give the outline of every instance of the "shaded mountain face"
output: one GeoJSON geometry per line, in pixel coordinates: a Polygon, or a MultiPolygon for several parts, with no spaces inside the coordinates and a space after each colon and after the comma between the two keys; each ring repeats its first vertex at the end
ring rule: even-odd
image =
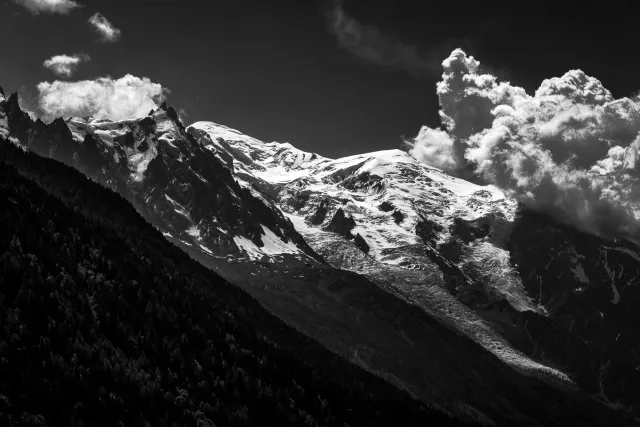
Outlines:
{"type": "Polygon", "coordinates": [[[493,187],[480,187],[447,175],[416,160],[402,151],[394,150],[333,160],[300,151],[289,144],[265,143],[220,125],[199,122],[185,129],[172,108],[164,105],[142,118],[116,122],[76,117],[47,124],[31,120],[11,98],[0,102],[0,130],[5,139],[67,163],[123,195],[139,212],[168,238],[205,265],[245,288],[273,313],[336,352],[428,402],[460,418],[488,424],[569,425],[609,425],[610,421],[621,422],[622,413],[610,410],[579,390],[584,380],[571,368],[547,357],[551,343],[541,340],[555,320],[543,301],[536,299],[513,260],[513,231],[518,222],[518,205],[493,187]],[[526,326],[540,321],[533,337],[526,326]],[[533,351],[533,342],[546,347],[540,352],[533,351]]]}
{"type": "Polygon", "coordinates": [[[19,108],[16,94],[12,96],[1,105],[5,115],[5,132],[31,150],[41,155],[54,158],[74,167],[120,193],[169,237],[204,256],[220,259],[225,257],[244,256],[243,246],[255,248],[252,255],[262,260],[286,258],[291,264],[318,263],[321,259],[296,231],[290,221],[258,194],[240,186],[226,167],[208,150],[200,145],[186,132],[174,109],[163,105],[147,117],[116,122],[86,118],[57,119],[47,125],[39,120],[34,121],[19,108]]]}
{"type": "Polygon", "coordinates": [[[640,319],[640,252],[635,244],[624,240],[609,240],[578,232],[553,222],[545,216],[525,211],[518,219],[508,241],[511,257],[529,294],[544,310],[545,316],[524,316],[522,329],[527,333],[518,336],[527,352],[537,358],[551,361],[573,373],[585,387],[611,406],[623,406],[636,413],[640,408],[637,398],[640,394],[640,335],[637,330],[640,319]]]}
{"type": "Polygon", "coordinates": [[[608,405],[635,413],[640,409],[634,396],[640,396],[640,335],[634,332],[640,312],[636,296],[640,291],[640,249],[634,243],[608,240],[573,230],[521,207],[493,186],[477,186],[420,163],[403,151],[395,150],[360,155],[334,160],[298,150],[289,144],[264,143],[227,127],[209,122],[200,122],[187,127],[188,132],[220,158],[225,158],[227,166],[240,181],[252,187],[282,209],[314,250],[334,267],[360,273],[382,288],[411,302],[453,329],[473,339],[517,371],[567,384],[575,383],[608,405]]]}

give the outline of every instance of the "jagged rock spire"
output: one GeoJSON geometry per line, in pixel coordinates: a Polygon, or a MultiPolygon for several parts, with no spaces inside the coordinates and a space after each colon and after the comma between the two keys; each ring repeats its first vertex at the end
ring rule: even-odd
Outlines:
{"type": "Polygon", "coordinates": [[[13,92],[9,97],[7,101],[9,107],[12,111],[16,109],[21,111],[19,104],[18,94],[17,92],[13,92]]]}

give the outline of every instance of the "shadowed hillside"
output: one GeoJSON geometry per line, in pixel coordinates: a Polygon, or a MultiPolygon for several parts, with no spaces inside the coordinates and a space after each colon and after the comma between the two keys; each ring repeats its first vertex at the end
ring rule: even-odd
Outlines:
{"type": "Polygon", "coordinates": [[[85,178],[82,174],[55,161],[27,153],[9,143],[0,143],[0,197],[4,206],[0,223],[0,420],[1,425],[79,426],[84,425],[168,426],[173,425],[223,426],[228,425],[365,426],[394,426],[402,413],[403,425],[457,425],[448,416],[434,412],[391,385],[336,356],[266,312],[254,299],[203,267],[167,241],[120,196],[85,178]]]}

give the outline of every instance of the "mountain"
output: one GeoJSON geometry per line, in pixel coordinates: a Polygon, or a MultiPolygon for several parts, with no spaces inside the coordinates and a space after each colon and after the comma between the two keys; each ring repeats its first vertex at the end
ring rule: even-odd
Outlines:
{"type": "Polygon", "coordinates": [[[91,117],[59,119],[47,124],[31,118],[19,108],[17,96],[0,101],[0,136],[9,142],[61,161],[121,194],[163,235],[200,262],[246,290],[271,312],[333,351],[384,378],[422,400],[461,419],[491,425],[632,425],[636,415],[628,415],[627,389],[620,393],[621,409],[615,406],[609,389],[598,399],[587,378],[596,371],[572,369],[573,358],[546,335],[559,327],[545,300],[531,291],[531,284],[522,278],[524,264],[514,263],[521,209],[494,187],[478,187],[420,163],[403,152],[395,150],[334,160],[301,151],[288,144],[265,143],[214,123],[197,123],[185,129],[173,108],[163,105],[145,117],[115,122],[91,117]],[[562,349],[550,359],[551,348],[562,349]]]}
{"type": "Polygon", "coordinates": [[[236,156],[236,163],[226,162],[244,186],[270,190],[263,195],[282,209],[314,250],[335,267],[360,273],[385,290],[408,300],[461,333],[475,340],[508,364],[522,372],[582,386],[610,406],[637,413],[640,407],[634,397],[640,395],[640,336],[634,330],[639,319],[640,248],[633,243],[581,233],[522,207],[492,186],[478,186],[421,163],[404,151],[392,150],[332,160],[279,143],[266,144],[221,125],[199,121],[186,129],[221,157],[236,156]]]}
{"type": "Polygon", "coordinates": [[[434,316],[483,345],[508,364],[524,372],[553,377],[571,384],[570,377],[611,405],[636,412],[640,368],[638,335],[632,330],[638,315],[637,304],[640,249],[630,242],[612,241],[582,233],[524,209],[493,186],[482,187],[450,176],[398,150],[366,154],[334,160],[297,150],[288,144],[263,143],[224,126],[201,121],[187,129],[204,144],[253,161],[234,163],[234,175],[256,189],[277,187],[277,195],[272,199],[288,216],[313,248],[335,267],[358,272],[389,291],[410,300],[434,316]]]}
{"type": "Polygon", "coordinates": [[[187,256],[147,223],[123,198],[57,161],[46,159],[3,141],[0,145],[0,196],[4,202],[0,232],[0,424],[4,426],[144,426],[171,425],[208,427],[221,426],[386,426],[394,424],[400,412],[405,425],[460,425],[457,421],[426,406],[384,381],[332,353],[271,315],[253,298],[187,256]]]}

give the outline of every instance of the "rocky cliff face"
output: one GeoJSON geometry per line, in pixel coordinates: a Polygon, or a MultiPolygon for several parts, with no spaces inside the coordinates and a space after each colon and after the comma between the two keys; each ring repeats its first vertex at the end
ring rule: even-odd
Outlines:
{"type": "Polygon", "coordinates": [[[21,110],[15,94],[2,104],[9,136],[36,153],[59,160],[76,168],[121,193],[170,238],[184,247],[215,259],[234,257],[268,260],[272,258],[285,258],[291,263],[317,263],[323,261],[306,243],[286,217],[255,192],[239,185],[223,162],[186,132],[174,109],[164,104],[146,117],[116,122],[86,118],[57,119],[47,125],[39,120],[34,121],[21,110]],[[244,249],[251,246],[252,252],[248,255],[244,249]]]}

